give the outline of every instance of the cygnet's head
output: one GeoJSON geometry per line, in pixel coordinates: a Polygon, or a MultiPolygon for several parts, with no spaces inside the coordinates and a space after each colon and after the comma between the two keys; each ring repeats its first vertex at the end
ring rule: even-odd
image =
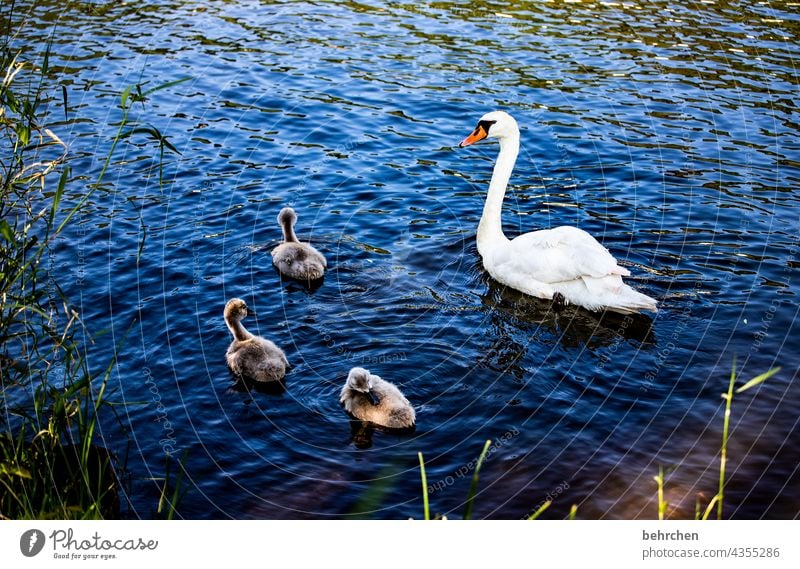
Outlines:
{"type": "Polygon", "coordinates": [[[355,391],[362,393],[367,396],[370,401],[373,405],[378,405],[380,400],[373,390],[373,383],[372,376],[368,370],[359,367],[355,367],[350,370],[347,380],[347,386],[355,391]]]}
{"type": "Polygon", "coordinates": [[[513,117],[504,111],[493,111],[482,116],[473,132],[458,145],[462,147],[468,146],[485,138],[498,138],[500,139],[519,136],[519,129],[517,123],[513,117]]]}
{"type": "Polygon", "coordinates": [[[253,311],[249,309],[245,302],[241,299],[237,298],[233,298],[227,302],[224,311],[224,316],[226,320],[235,321],[239,321],[250,315],[256,315],[253,311]]]}

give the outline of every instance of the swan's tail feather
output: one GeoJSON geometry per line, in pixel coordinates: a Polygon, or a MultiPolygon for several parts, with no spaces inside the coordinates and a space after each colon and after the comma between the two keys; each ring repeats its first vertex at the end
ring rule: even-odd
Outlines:
{"type": "Polygon", "coordinates": [[[285,376],[286,368],[282,361],[270,360],[265,362],[261,362],[252,374],[253,379],[258,382],[264,382],[279,381],[285,376]]]}

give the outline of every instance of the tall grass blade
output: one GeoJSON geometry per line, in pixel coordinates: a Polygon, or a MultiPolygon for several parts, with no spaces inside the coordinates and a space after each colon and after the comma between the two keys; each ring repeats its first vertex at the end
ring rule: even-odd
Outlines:
{"type": "Polygon", "coordinates": [[[712,499],[707,506],[705,511],[702,517],[702,520],[707,520],[713,510],[715,504],[719,503],[720,497],[717,493],[712,499]]]}
{"type": "Polygon", "coordinates": [[[418,451],[418,455],[420,466],[423,494],[424,520],[430,520],[429,500],[428,495],[427,480],[424,462],[422,453],[418,451]]]}
{"type": "Polygon", "coordinates": [[[763,382],[777,373],[782,369],[779,367],[775,367],[766,372],[759,375],[753,378],[747,382],[743,385],[736,389],[735,393],[739,394],[744,392],[751,388],[756,386],[763,382]]]}
{"type": "Polygon", "coordinates": [[[715,497],[717,500],[717,518],[721,521],[723,513],[724,486],[725,482],[725,474],[727,459],[727,446],[729,434],[730,415],[732,402],[734,393],[734,385],[736,378],[736,360],[734,357],[729,383],[729,387],[727,393],[722,394],[722,397],[725,401],[725,407],[723,423],[723,429],[720,459],[720,467],[719,474],[718,491],[715,497]]]}
{"type": "Polygon", "coordinates": [[[479,480],[479,475],[482,464],[491,445],[492,440],[486,440],[482,451],[477,461],[471,483],[466,502],[463,519],[467,520],[471,519],[475,494],[476,494],[479,480]]]}
{"type": "Polygon", "coordinates": [[[173,520],[177,511],[177,507],[182,498],[185,493],[183,489],[183,479],[186,471],[185,464],[188,454],[188,448],[183,453],[179,463],[180,471],[177,476],[177,479],[171,493],[171,498],[167,498],[170,490],[172,477],[172,456],[168,454],[165,461],[165,474],[162,485],[157,509],[159,515],[166,515],[167,520],[173,520]]]}
{"type": "Polygon", "coordinates": [[[553,500],[548,500],[540,507],[527,518],[527,520],[535,520],[551,506],[553,500]]]}
{"type": "Polygon", "coordinates": [[[658,488],[658,519],[663,522],[667,508],[667,504],[664,498],[664,476],[663,467],[659,465],[659,474],[653,477],[657,484],[658,488]]]}

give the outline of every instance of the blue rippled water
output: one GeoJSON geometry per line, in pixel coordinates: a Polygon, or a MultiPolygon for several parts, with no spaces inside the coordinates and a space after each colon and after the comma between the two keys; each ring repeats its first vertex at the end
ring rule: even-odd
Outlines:
{"type": "MultiPolygon", "coordinates": [[[[110,420],[102,432],[107,444],[127,460],[127,516],[152,517],[168,450],[185,457],[186,481],[178,515],[188,518],[421,517],[418,450],[425,454],[433,511],[459,517],[470,481],[466,473],[488,438],[496,442],[482,470],[475,517],[521,518],[549,496],[555,501],[544,517],[564,518],[573,503],[584,518],[652,518],[657,514],[654,475],[665,466],[671,516],[692,517],[697,495],[714,495],[722,417],[722,399],[734,356],[744,379],[780,364],[781,373],[735,401],[725,515],[737,518],[795,518],[800,512],[797,317],[800,151],[797,99],[800,17],[793,3],[547,2],[438,2],[426,7],[404,2],[143,2],[18,2],[13,17],[20,30],[15,44],[32,58],[52,33],[54,82],[68,91],[67,118],[51,127],[70,145],[74,203],[97,176],[121,118],[120,93],[130,85],[156,86],[185,78],[133,105],[129,119],[157,127],[181,154],[166,151],[161,173],[158,145],[143,133],[119,144],[100,190],[94,193],[58,248],[58,277],[92,334],[92,365],[101,370],[117,352],[112,383],[126,429],[110,420]],[[504,289],[483,273],[474,236],[497,148],[490,144],[462,150],[455,148],[482,114],[500,107],[514,114],[522,129],[522,148],[503,211],[506,234],[571,224],[593,233],[633,274],[631,285],[660,301],[658,316],[632,319],[569,309],[555,314],[548,304],[504,289]],[[223,358],[230,337],[222,319],[223,305],[240,295],[260,314],[248,327],[283,346],[293,367],[282,394],[236,390],[223,358]],[[362,365],[399,385],[417,408],[418,427],[412,436],[357,429],[338,406],[338,390],[353,365],[362,365]],[[326,254],[330,267],[322,286],[313,290],[279,280],[268,253],[281,236],[274,217],[285,204],[298,209],[298,233],[326,254]]],[[[52,116],[64,115],[59,87],[53,87],[52,116]]]]}

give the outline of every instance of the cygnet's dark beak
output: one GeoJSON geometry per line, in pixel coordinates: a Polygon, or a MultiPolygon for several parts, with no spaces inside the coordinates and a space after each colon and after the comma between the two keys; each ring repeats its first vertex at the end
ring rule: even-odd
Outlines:
{"type": "Polygon", "coordinates": [[[377,406],[380,404],[380,400],[376,393],[371,389],[366,392],[367,397],[372,404],[372,405],[377,406]]]}
{"type": "Polygon", "coordinates": [[[256,312],[248,307],[247,310],[247,316],[257,316],[256,312]]]}

